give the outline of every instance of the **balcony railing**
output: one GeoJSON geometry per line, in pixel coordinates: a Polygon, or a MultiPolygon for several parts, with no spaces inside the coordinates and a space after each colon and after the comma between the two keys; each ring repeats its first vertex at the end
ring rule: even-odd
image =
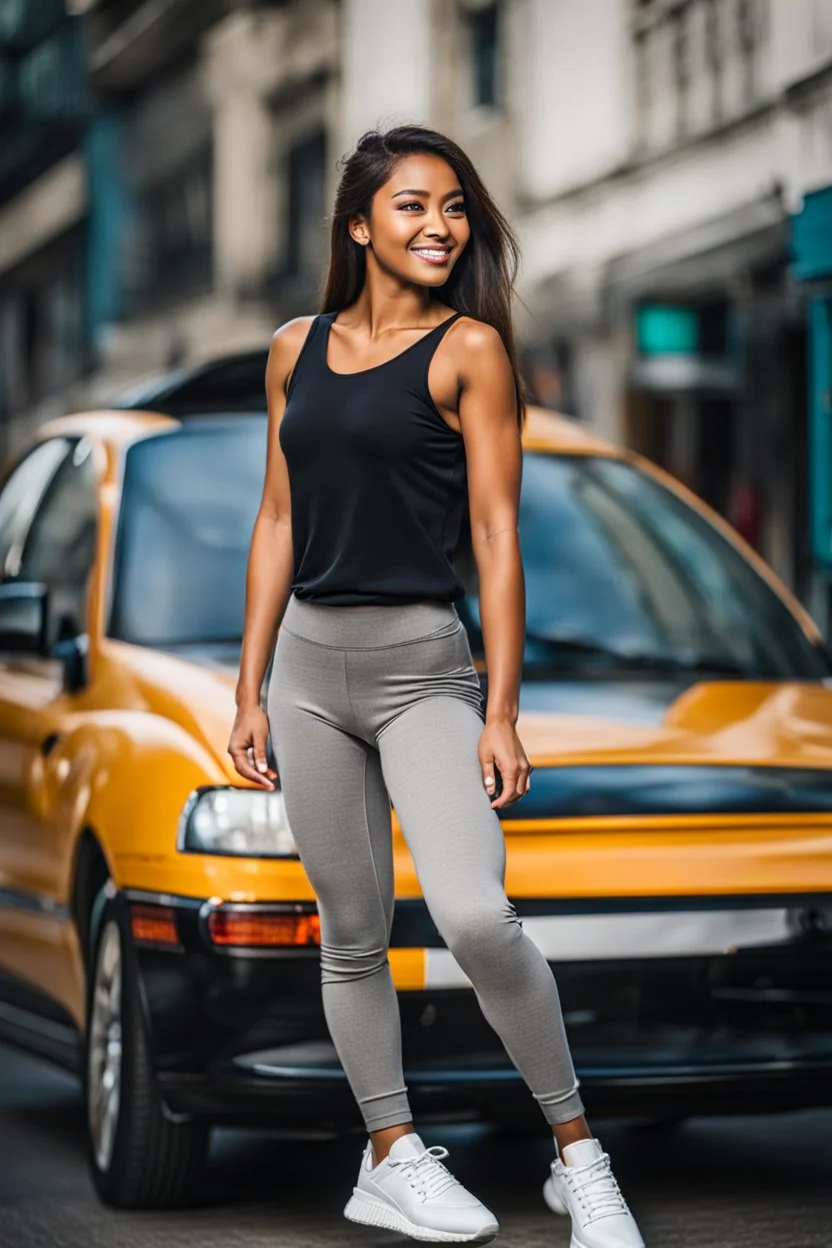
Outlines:
{"type": "Polygon", "coordinates": [[[760,51],[763,40],[767,0],[633,0],[632,29],[636,64],[637,132],[639,151],[647,154],[673,146],[687,138],[706,133],[747,114],[760,98],[760,51]]]}

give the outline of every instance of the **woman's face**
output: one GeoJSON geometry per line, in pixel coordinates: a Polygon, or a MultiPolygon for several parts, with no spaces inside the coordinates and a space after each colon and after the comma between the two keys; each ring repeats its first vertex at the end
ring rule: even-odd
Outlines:
{"type": "Polygon", "coordinates": [[[372,248],[375,258],[382,268],[405,281],[430,286],[440,286],[445,283],[469,240],[470,233],[461,186],[451,167],[440,157],[424,154],[401,158],[388,182],[374,194],[369,217],[358,217],[351,223],[350,232],[355,240],[372,248]]]}

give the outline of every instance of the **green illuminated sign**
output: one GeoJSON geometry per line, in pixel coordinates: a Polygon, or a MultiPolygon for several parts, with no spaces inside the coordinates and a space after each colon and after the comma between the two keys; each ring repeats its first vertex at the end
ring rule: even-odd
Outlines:
{"type": "Polygon", "coordinates": [[[699,328],[697,312],[689,308],[671,305],[644,305],[636,311],[636,329],[637,347],[640,354],[646,356],[674,355],[679,356],[697,356],[699,349],[699,328]]]}

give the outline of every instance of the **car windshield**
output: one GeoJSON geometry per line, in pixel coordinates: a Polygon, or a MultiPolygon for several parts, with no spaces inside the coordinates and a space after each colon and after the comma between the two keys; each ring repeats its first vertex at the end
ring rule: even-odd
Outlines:
{"type": "MultiPolygon", "coordinates": [[[[519,523],[527,595],[525,667],[528,675],[559,671],[685,671],[769,679],[826,677],[831,672],[824,651],[807,637],[792,612],[738,550],[701,514],[636,466],[614,458],[525,454],[519,523]]],[[[469,559],[464,573],[469,593],[462,608],[475,650],[482,644],[474,562],[469,559]]]]}
{"type": "Polygon", "coordinates": [[[242,636],[246,567],[250,539],[263,488],[266,445],[266,418],[242,415],[230,420],[208,418],[132,444],[126,455],[116,549],[110,635],[127,642],[163,648],[189,644],[239,640],[242,636]]]}
{"type": "MultiPolygon", "coordinates": [[[[524,458],[520,527],[527,595],[526,675],[614,670],[696,671],[767,678],[822,678],[830,673],[823,651],[809,640],[781,599],[745,559],[705,518],[632,464],[613,459],[528,452],[524,458]]],[[[110,635],[137,644],[162,647],[240,640],[242,632],[248,547],[263,485],[266,427],[263,416],[238,416],[231,420],[207,419],[136,443],[127,452],[116,552],[110,635]]],[[[482,646],[475,564],[462,548],[458,562],[469,591],[459,610],[469,629],[475,654],[482,646]]]]}

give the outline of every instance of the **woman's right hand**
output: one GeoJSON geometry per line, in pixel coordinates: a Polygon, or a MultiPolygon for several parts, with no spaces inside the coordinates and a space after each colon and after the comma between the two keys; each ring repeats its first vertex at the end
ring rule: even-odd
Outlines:
{"type": "Polygon", "coordinates": [[[268,790],[274,790],[278,773],[268,766],[266,752],[269,724],[267,715],[259,705],[245,704],[238,707],[227,751],[232,759],[236,770],[241,776],[268,790]]]}

